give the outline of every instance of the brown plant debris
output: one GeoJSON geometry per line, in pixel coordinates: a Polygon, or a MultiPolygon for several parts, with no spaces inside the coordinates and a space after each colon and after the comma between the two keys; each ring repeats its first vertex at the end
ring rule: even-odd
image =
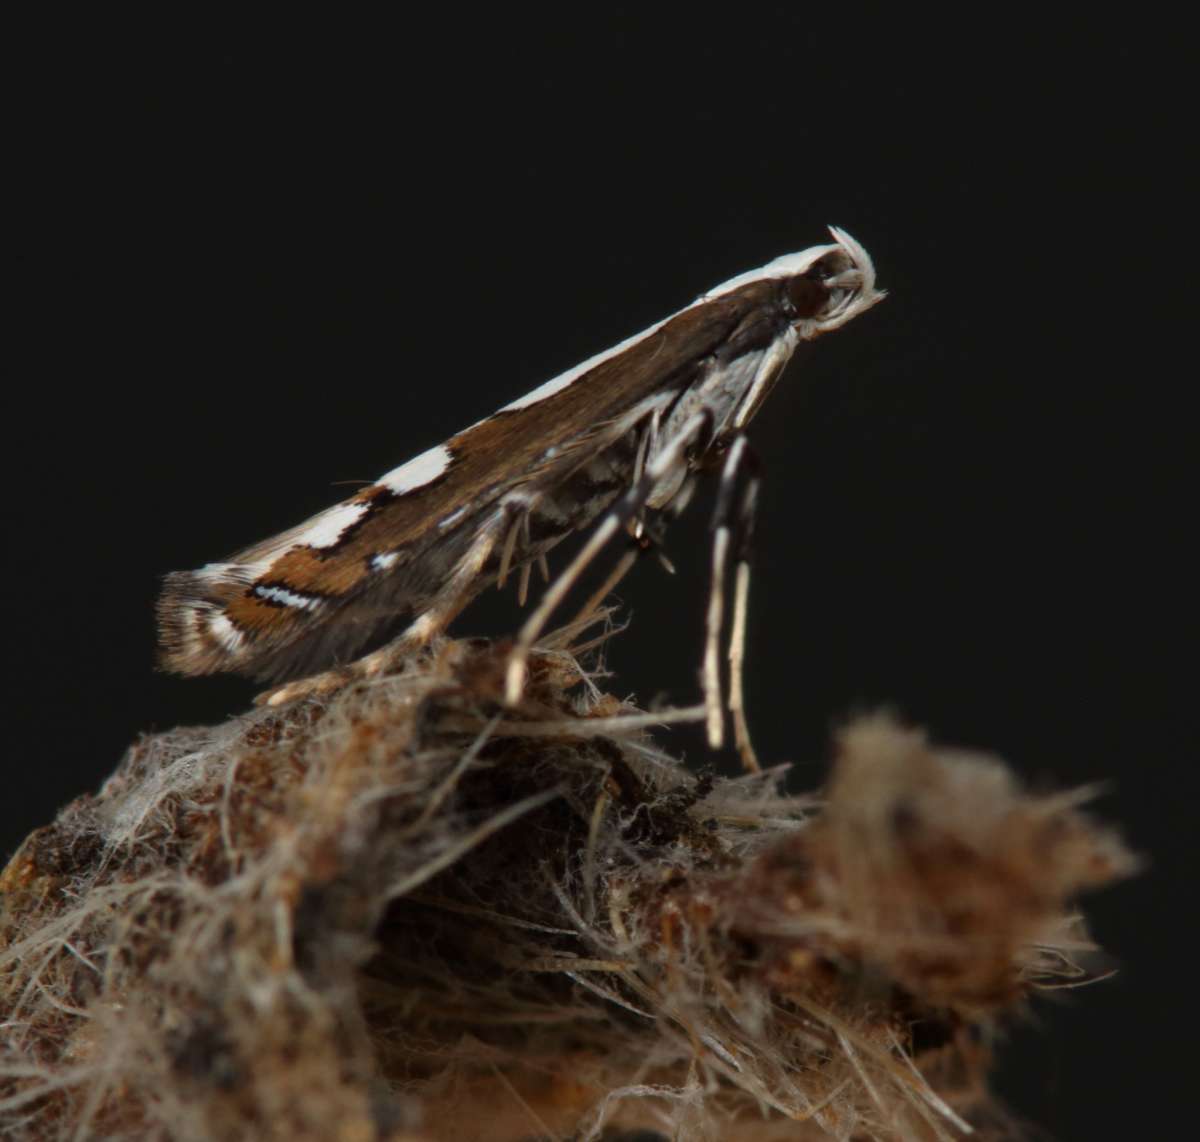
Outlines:
{"type": "Polygon", "coordinates": [[[883,715],[860,720],[840,734],[824,801],[780,793],[782,770],[733,779],[694,775],[651,742],[648,728],[697,711],[645,715],[600,692],[561,638],[540,649],[523,709],[500,706],[504,651],[476,641],[442,642],[400,674],[287,709],[257,709],[222,726],[149,735],[135,744],[97,796],[82,796],[27,839],[0,879],[0,1134],[17,1139],[93,1138],[373,1140],[948,1139],[1001,1136],[1007,1128],[985,1090],[993,1028],[1037,990],[1086,980],[1089,945],[1071,899],[1132,869],[1126,849],[1079,811],[1080,795],[1031,796],[996,759],[943,750],[883,715]]]}

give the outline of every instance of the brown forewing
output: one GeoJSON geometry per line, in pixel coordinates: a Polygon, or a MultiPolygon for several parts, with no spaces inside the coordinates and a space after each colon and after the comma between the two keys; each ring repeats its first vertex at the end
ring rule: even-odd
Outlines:
{"type": "MultiPolygon", "coordinates": [[[[297,545],[273,563],[269,578],[316,595],[339,597],[354,590],[366,577],[369,558],[381,552],[416,547],[441,518],[465,504],[476,510],[533,477],[549,449],[566,450],[578,437],[616,417],[647,396],[682,376],[734,336],[743,343],[750,335],[769,340],[769,330],[761,324],[765,315],[773,327],[779,317],[765,308],[779,296],[779,282],[753,282],[735,292],[679,313],[660,329],[619,356],[603,362],[560,391],[530,406],[498,413],[454,436],[447,444],[454,458],[446,473],[425,486],[398,496],[379,484],[365,488],[349,501],[368,504],[372,510],[335,545],[319,548],[297,545]]],[[[253,560],[253,548],[234,560],[253,560]]]]}
{"type": "Polygon", "coordinates": [[[472,522],[500,496],[525,484],[535,487],[558,479],[586,458],[590,438],[651,394],[688,385],[707,356],[728,358],[769,342],[784,320],[782,285],[776,281],[760,281],[684,310],[628,350],[601,363],[558,392],[526,407],[500,412],[452,437],[446,445],[454,458],[445,472],[425,485],[399,495],[376,483],[348,499],[370,509],[333,544],[321,547],[282,544],[277,536],[233,556],[230,563],[253,564],[283,549],[253,585],[231,579],[200,583],[187,573],[169,585],[160,604],[167,666],[190,673],[233,668],[264,677],[282,677],[313,665],[328,651],[348,653],[360,646],[387,611],[412,614],[437,594],[438,581],[469,542],[472,522]],[[182,644],[171,600],[177,594],[204,597],[255,641],[236,662],[214,645],[180,655],[170,647],[182,644]],[[253,586],[274,586],[325,601],[317,614],[255,595],[253,586]],[[373,555],[396,552],[397,560],[385,574],[370,569],[373,555]],[[454,528],[439,531],[438,522],[463,506],[468,509],[454,528]],[[332,629],[350,615],[357,616],[339,635],[332,629]]]}

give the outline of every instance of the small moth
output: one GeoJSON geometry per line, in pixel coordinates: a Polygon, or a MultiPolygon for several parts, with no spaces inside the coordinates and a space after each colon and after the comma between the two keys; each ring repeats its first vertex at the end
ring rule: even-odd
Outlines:
{"type": "MultiPolygon", "coordinates": [[[[833,243],[809,248],[733,278],[663,320],[542,385],[295,528],[196,571],[169,574],[157,606],[162,667],[187,675],[232,671],[279,682],[350,662],[397,619],[408,623],[395,640],[333,673],[278,688],[267,700],[275,703],[382,670],[429,642],[482,590],[517,573],[523,602],[531,569],[564,537],[596,524],[583,549],[548,589],[518,635],[508,666],[507,699],[520,700],[527,654],[557,606],[605,544],[624,528],[641,548],[651,546],[662,525],[684,508],[700,471],[721,467],[714,533],[713,572],[703,673],[711,740],[719,743],[723,730],[717,652],[724,611],[724,570],[732,547],[738,564],[731,650],[731,704],[740,746],[745,735],[739,695],[750,523],[759,478],[744,432],[799,344],[840,327],[881,299],[869,254],[849,235],[833,227],[833,243]]],[[[633,563],[628,551],[606,586],[633,563]]]]}

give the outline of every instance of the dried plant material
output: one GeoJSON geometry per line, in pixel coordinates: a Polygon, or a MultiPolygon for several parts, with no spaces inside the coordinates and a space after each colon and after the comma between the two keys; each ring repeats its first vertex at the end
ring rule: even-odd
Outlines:
{"type": "Polygon", "coordinates": [[[1040,987],[1086,978],[1089,945],[1071,899],[1132,869],[1122,844],[1079,812],[1079,796],[1033,797],[995,760],[932,748],[921,734],[875,716],[842,732],[824,802],[780,793],[781,770],[731,780],[691,774],[647,736],[653,722],[703,718],[703,708],[649,716],[600,693],[562,638],[533,655],[526,703],[518,714],[501,706],[505,654],[483,642],[440,642],[402,672],[285,709],[259,709],[217,728],[176,730],[140,740],[96,797],[82,797],[27,840],[0,879],[5,911],[0,918],[0,1127],[8,1138],[586,1140],[946,1139],[1003,1136],[1003,1116],[987,1097],[988,1029],[1040,987]]]}

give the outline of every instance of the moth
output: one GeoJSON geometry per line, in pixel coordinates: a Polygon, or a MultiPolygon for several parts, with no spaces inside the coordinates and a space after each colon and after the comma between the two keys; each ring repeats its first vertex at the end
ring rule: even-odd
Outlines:
{"type": "Polygon", "coordinates": [[[726,565],[733,554],[737,567],[730,651],[730,706],[744,757],[749,749],[740,694],[751,530],[759,474],[744,432],[800,344],[840,327],[882,299],[868,252],[845,232],[831,227],[832,242],[784,256],[714,287],[686,307],[540,386],[296,527],[214,564],[168,575],[157,606],[161,666],[189,676],[232,671],[275,682],[333,670],[274,690],[266,699],[275,704],[358,677],[375,675],[427,644],[481,591],[516,574],[523,603],[531,570],[563,538],[595,525],[580,552],[548,587],[516,638],[507,668],[506,697],[512,705],[521,699],[528,653],[589,562],[623,529],[634,542],[605,584],[608,589],[631,564],[634,550],[653,546],[664,524],[684,509],[700,472],[720,469],[703,671],[709,738],[718,745],[724,734],[718,651],[724,617],[726,565]],[[396,620],[408,623],[394,640],[353,661],[396,620]]]}

